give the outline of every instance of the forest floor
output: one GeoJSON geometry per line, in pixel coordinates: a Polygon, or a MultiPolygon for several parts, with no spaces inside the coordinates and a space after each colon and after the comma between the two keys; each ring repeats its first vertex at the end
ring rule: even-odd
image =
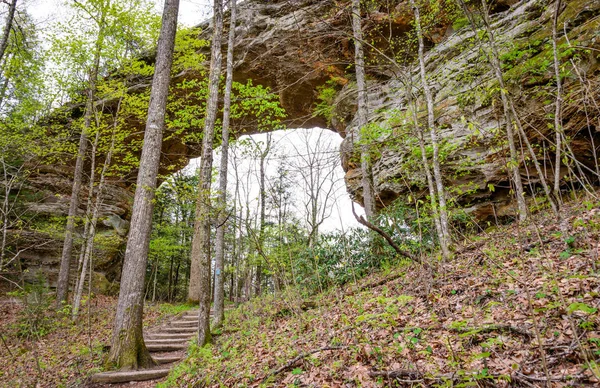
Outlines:
{"type": "Polygon", "coordinates": [[[453,259],[446,261],[429,259],[426,266],[403,261],[373,274],[355,283],[332,289],[316,296],[304,297],[294,292],[260,298],[227,313],[226,326],[216,335],[214,345],[205,349],[192,348],[189,358],[179,365],[161,386],[258,387],[263,386],[333,387],[444,386],[513,386],[526,387],[599,386],[600,332],[600,278],[598,274],[600,247],[600,209],[597,202],[565,206],[561,223],[548,215],[538,214],[527,224],[496,227],[465,239],[457,248],[453,259]]]}
{"type": "MultiPolygon", "coordinates": [[[[54,312],[52,300],[48,299],[40,305],[33,307],[14,297],[0,297],[0,365],[0,387],[81,387],[91,374],[102,371],[102,365],[109,341],[118,298],[99,295],[92,298],[89,313],[87,304],[82,307],[80,318],[75,324],[71,321],[70,316],[54,312]]],[[[144,326],[148,328],[158,326],[173,316],[193,307],[188,305],[173,305],[164,303],[145,306],[144,326]]]]}

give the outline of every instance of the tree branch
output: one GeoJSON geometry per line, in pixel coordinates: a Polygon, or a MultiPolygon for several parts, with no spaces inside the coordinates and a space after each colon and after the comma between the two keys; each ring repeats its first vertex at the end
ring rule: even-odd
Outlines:
{"type": "Polygon", "coordinates": [[[389,234],[377,226],[373,224],[367,220],[362,216],[358,216],[355,210],[354,206],[354,202],[352,202],[352,211],[355,218],[359,223],[374,231],[384,238],[393,249],[400,255],[419,263],[422,263],[421,259],[410,253],[406,251],[401,249],[394,241],[389,234]]]}

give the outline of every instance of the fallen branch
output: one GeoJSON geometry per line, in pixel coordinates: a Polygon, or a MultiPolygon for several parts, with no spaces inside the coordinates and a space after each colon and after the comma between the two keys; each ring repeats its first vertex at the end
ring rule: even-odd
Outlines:
{"type": "Polygon", "coordinates": [[[508,325],[500,324],[492,324],[487,326],[479,327],[446,327],[447,330],[462,333],[474,332],[481,333],[487,333],[495,331],[502,332],[506,332],[520,335],[529,339],[533,337],[533,335],[525,330],[517,327],[508,325]]]}
{"type": "Polygon", "coordinates": [[[398,379],[404,382],[411,382],[413,383],[426,381],[446,381],[455,379],[455,374],[426,375],[418,371],[410,370],[392,370],[390,371],[373,371],[369,373],[369,376],[374,378],[381,377],[392,379],[398,379]]]}
{"type": "Polygon", "coordinates": [[[358,292],[360,292],[377,287],[381,286],[395,280],[404,276],[406,274],[401,272],[389,277],[379,280],[380,281],[370,283],[362,286],[356,289],[351,289],[347,294],[346,292],[346,296],[351,296],[358,292]]]}
{"type": "Polygon", "coordinates": [[[374,231],[384,238],[393,249],[400,255],[410,259],[421,264],[421,260],[412,254],[408,252],[401,249],[395,242],[390,235],[377,226],[373,224],[367,220],[362,216],[358,216],[355,210],[354,206],[354,202],[352,202],[352,211],[355,218],[359,223],[374,231]]]}
{"type": "Polygon", "coordinates": [[[301,354],[288,362],[277,370],[272,371],[268,374],[262,379],[261,383],[264,383],[269,377],[275,376],[284,371],[290,368],[297,362],[313,354],[328,350],[338,350],[345,349],[349,346],[326,346],[321,348],[315,349],[301,354]]]}

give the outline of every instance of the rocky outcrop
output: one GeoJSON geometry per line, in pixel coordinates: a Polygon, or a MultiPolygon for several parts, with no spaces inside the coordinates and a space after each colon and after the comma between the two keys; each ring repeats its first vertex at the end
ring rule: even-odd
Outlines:
{"type": "MultiPolygon", "coordinates": [[[[360,173],[352,140],[356,136],[355,105],[356,94],[353,71],[353,46],[351,37],[349,0],[247,0],[240,5],[236,44],[235,79],[241,82],[252,79],[254,83],[268,86],[277,93],[288,115],[288,127],[326,127],[345,137],[342,148],[348,191],[357,201],[361,201],[360,173]],[[326,86],[337,91],[335,101],[330,101],[331,117],[317,117],[313,114],[320,88],[326,86]]],[[[498,88],[465,20],[452,21],[441,11],[427,34],[427,68],[435,95],[436,117],[443,143],[443,174],[454,203],[479,220],[509,216],[514,212],[509,180],[506,170],[507,152],[498,102],[498,88]]],[[[415,49],[410,37],[413,19],[408,1],[373,2],[365,14],[364,28],[370,43],[368,56],[369,122],[381,132],[373,148],[375,189],[383,206],[400,197],[408,203],[425,194],[425,183],[412,130],[407,117],[409,91],[421,101],[418,73],[412,66],[415,49]]],[[[549,140],[553,98],[550,40],[553,2],[542,0],[497,0],[492,18],[497,37],[501,40],[507,81],[517,100],[528,135],[538,152],[538,157],[551,179],[554,151],[549,140]]],[[[564,53],[565,89],[564,130],[583,169],[597,170],[593,150],[600,142],[598,115],[599,85],[600,0],[567,2],[559,21],[574,48],[562,37],[560,44],[564,53]]],[[[126,233],[136,172],[132,170],[120,179],[111,181],[108,190],[109,195],[102,208],[104,240],[111,242],[106,251],[97,253],[104,259],[97,268],[111,280],[118,276],[119,254],[126,233]]],[[[46,218],[66,215],[71,187],[71,167],[42,167],[32,178],[29,187],[38,197],[30,210],[46,218]]],[[[199,147],[176,136],[167,136],[163,149],[163,174],[183,167],[190,158],[200,156],[199,147]]],[[[52,234],[55,242],[27,250],[23,262],[31,268],[54,268],[58,263],[60,240],[52,234]]],[[[523,180],[530,192],[537,191],[540,178],[528,162],[521,164],[523,180]]],[[[129,89],[135,93],[148,87],[149,80],[138,80],[129,89]]],[[[237,135],[255,132],[253,127],[237,127],[237,135]]],[[[210,26],[203,23],[204,37],[209,37],[210,26]]],[[[569,169],[563,166],[562,175],[569,176],[569,169]]],[[[29,241],[43,238],[29,235],[29,241]]],[[[195,77],[192,72],[179,77],[195,77]]],[[[47,271],[54,278],[54,269],[47,271]]],[[[424,118],[423,105],[419,115],[424,118]]]]}
{"type": "MultiPolygon", "coordinates": [[[[361,201],[360,173],[352,140],[357,130],[354,117],[356,93],[352,70],[353,51],[347,1],[255,1],[243,2],[238,31],[236,73],[238,79],[253,78],[280,93],[282,103],[289,113],[289,126],[321,126],[334,130],[345,138],[342,148],[348,191],[356,200],[361,201]],[[338,92],[329,122],[312,115],[319,90],[328,80],[337,84],[338,92]]],[[[451,20],[441,12],[428,34],[427,69],[435,96],[436,117],[443,143],[443,175],[454,203],[477,220],[512,216],[514,202],[506,169],[507,151],[497,86],[466,19],[451,20]]],[[[364,27],[371,45],[369,56],[369,121],[380,128],[381,134],[375,145],[373,172],[376,190],[382,206],[402,196],[406,201],[425,195],[425,181],[416,152],[415,136],[407,122],[408,90],[420,100],[420,115],[424,117],[418,73],[412,66],[411,47],[412,12],[406,0],[371,5],[366,14],[364,27]],[[390,49],[390,42],[409,53],[403,57],[390,49]],[[391,63],[390,58],[398,58],[399,64],[391,63]]],[[[551,180],[554,160],[552,121],[554,95],[551,42],[551,26],[554,2],[542,0],[496,1],[492,22],[501,45],[506,77],[511,93],[516,97],[528,137],[537,149],[538,159],[551,180]]],[[[584,173],[598,171],[593,150],[600,142],[597,102],[600,96],[598,85],[600,69],[597,52],[600,47],[599,25],[600,1],[567,1],[561,12],[559,24],[570,40],[560,38],[565,77],[564,131],[584,173]]],[[[524,154],[521,169],[523,181],[530,193],[538,192],[540,179],[524,154]]],[[[564,185],[569,184],[570,169],[564,166],[561,171],[564,185]]],[[[572,166],[571,173],[580,171],[572,166]]]]}

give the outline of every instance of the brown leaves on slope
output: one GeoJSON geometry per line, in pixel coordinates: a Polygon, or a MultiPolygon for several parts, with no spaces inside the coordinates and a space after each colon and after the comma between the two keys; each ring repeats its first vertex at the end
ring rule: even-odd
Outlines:
{"type": "Polygon", "coordinates": [[[553,220],[539,217],[529,226],[512,225],[478,237],[478,241],[466,241],[451,262],[431,264],[432,270],[407,262],[342,289],[334,289],[313,299],[317,307],[303,311],[301,296],[293,294],[266,297],[231,313],[223,334],[212,349],[212,361],[197,366],[191,381],[204,386],[259,386],[267,375],[266,386],[356,387],[445,385],[459,383],[482,386],[549,386],[598,385],[594,363],[600,356],[600,325],[598,311],[600,307],[600,279],[597,274],[598,258],[597,247],[600,236],[600,211],[569,207],[565,213],[570,215],[562,227],[553,220]],[[299,358],[304,353],[329,346],[345,346],[341,349],[319,352],[299,358]],[[295,361],[277,375],[271,373],[295,361]]]}

